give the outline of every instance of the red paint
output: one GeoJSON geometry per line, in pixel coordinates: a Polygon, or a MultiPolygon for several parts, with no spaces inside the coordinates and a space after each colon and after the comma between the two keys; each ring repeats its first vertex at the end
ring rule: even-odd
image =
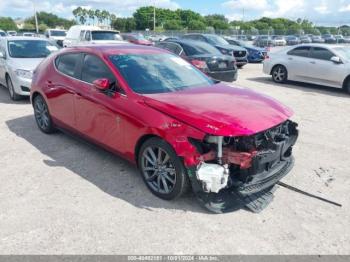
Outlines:
{"type": "Polygon", "coordinates": [[[97,88],[101,90],[107,90],[109,88],[110,84],[109,80],[105,78],[101,78],[103,79],[98,79],[94,81],[93,80],[93,85],[97,88]]]}
{"type": "Polygon", "coordinates": [[[39,92],[45,99],[54,122],[57,126],[65,128],[83,136],[131,161],[135,162],[135,148],[141,138],[146,135],[152,135],[159,136],[170,144],[179,156],[183,157],[186,166],[197,165],[200,155],[188,140],[189,137],[202,140],[208,134],[230,136],[243,136],[250,135],[277,125],[289,118],[293,114],[289,109],[274,100],[247,89],[230,87],[223,84],[219,84],[212,86],[196,88],[181,92],[147,95],[142,95],[134,93],[108,59],[110,54],[151,54],[168,52],[157,48],[132,45],[117,45],[111,46],[106,45],[102,46],[78,47],[62,50],[43,61],[37,68],[32,81],[31,95],[39,92]],[[57,55],[69,52],[83,52],[96,55],[106,63],[112,71],[125,94],[118,93],[114,96],[108,96],[97,89],[92,85],[59,73],[54,66],[54,59],[57,55]]]}

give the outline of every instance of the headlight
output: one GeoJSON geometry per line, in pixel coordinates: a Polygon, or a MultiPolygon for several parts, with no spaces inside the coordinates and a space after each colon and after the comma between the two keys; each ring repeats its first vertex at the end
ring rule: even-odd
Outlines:
{"type": "Polygon", "coordinates": [[[33,73],[32,71],[26,70],[17,69],[15,72],[17,76],[22,77],[20,78],[32,79],[33,73]]]}
{"type": "Polygon", "coordinates": [[[227,55],[231,52],[229,50],[225,49],[220,49],[221,53],[225,55],[227,55]]]}

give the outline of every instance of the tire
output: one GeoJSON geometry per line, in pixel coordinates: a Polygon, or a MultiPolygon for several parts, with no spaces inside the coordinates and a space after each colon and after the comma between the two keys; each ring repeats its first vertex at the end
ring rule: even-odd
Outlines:
{"type": "Polygon", "coordinates": [[[13,84],[11,79],[8,75],[6,78],[6,82],[9,93],[10,99],[14,101],[17,101],[21,99],[21,96],[19,95],[15,92],[13,84]]]}
{"type": "Polygon", "coordinates": [[[37,125],[40,130],[45,133],[48,134],[55,132],[55,130],[48,108],[47,104],[44,99],[41,95],[36,95],[33,101],[34,113],[34,114],[37,125]]]}
{"type": "Polygon", "coordinates": [[[242,69],[244,65],[237,65],[237,68],[242,69]]]}
{"type": "Polygon", "coordinates": [[[280,65],[275,65],[271,71],[272,78],[274,82],[279,83],[285,83],[287,81],[288,75],[287,69],[284,66],[280,65]]]}
{"type": "Polygon", "coordinates": [[[143,143],[139,151],[138,160],[138,166],[144,181],[146,185],[153,194],[162,199],[167,200],[172,200],[178,198],[188,191],[190,184],[186,170],[181,160],[177,155],[173,148],[165,141],[159,138],[151,138],[143,143]]]}
{"type": "Polygon", "coordinates": [[[346,93],[350,94],[350,77],[348,77],[348,78],[344,83],[343,88],[346,93]]]}

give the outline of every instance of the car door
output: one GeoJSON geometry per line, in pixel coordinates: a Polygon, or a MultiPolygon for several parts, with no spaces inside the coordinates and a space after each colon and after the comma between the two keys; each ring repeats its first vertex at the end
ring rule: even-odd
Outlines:
{"type": "Polygon", "coordinates": [[[331,59],[332,57],[337,55],[333,53],[330,49],[321,47],[311,47],[310,57],[311,61],[308,67],[309,67],[308,71],[310,72],[310,76],[315,83],[334,86],[341,87],[343,82],[346,69],[344,63],[334,63],[331,59]]]}
{"type": "Polygon", "coordinates": [[[48,74],[48,78],[46,83],[45,92],[50,102],[50,109],[52,116],[55,120],[59,122],[66,127],[75,129],[74,103],[75,89],[80,83],[78,67],[79,69],[79,63],[82,53],[65,53],[57,57],[55,61],[55,68],[60,73],[56,74],[48,74]]]}
{"type": "Polygon", "coordinates": [[[6,53],[6,49],[5,44],[6,46],[6,41],[4,39],[0,39],[0,52],[5,56],[1,58],[0,59],[0,84],[4,85],[5,87],[6,83],[5,75],[6,73],[6,58],[7,54],[6,53]]]}
{"type": "Polygon", "coordinates": [[[80,133],[84,135],[98,143],[103,145],[115,151],[121,152],[124,147],[124,138],[123,125],[125,117],[124,112],[122,108],[126,106],[127,101],[124,92],[120,89],[115,89],[109,93],[103,92],[94,87],[93,82],[98,79],[105,78],[109,79],[110,83],[115,83],[110,87],[113,88],[118,85],[116,78],[105,63],[98,57],[92,54],[84,54],[82,61],[80,78],[82,84],[78,86],[75,98],[75,107],[76,127],[80,133]]]}
{"type": "Polygon", "coordinates": [[[301,46],[294,48],[288,52],[287,53],[286,61],[285,61],[288,73],[288,79],[293,80],[299,80],[304,81],[308,80],[310,74],[309,70],[309,66],[308,66],[311,61],[309,57],[310,50],[310,46],[301,46]]]}

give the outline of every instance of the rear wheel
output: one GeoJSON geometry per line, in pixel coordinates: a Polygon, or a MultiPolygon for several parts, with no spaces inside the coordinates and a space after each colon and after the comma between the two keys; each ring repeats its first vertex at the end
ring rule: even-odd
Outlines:
{"type": "Polygon", "coordinates": [[[273,81],[277,83],[282,83],[286,82],[288,75],[287,69],[284,66],[280,65],[276,65],[272,70],[271,72],[273,81]]]}
{"type": "Polygon", "coordinates": [[[20,100],[21,98],[21,96],[16,93],[11,79],[8,75],[6,78],[7,87],[9,91],[9,93],[11,100],[16,101],[20,100]]]}
{"type": "Polygon", "coordinates": [[[35,120],[40,130],[45,133],[50,134],[48,133],[52,133],[56,130],[55,129],[52,122],[51,117],[49,113],[48,107],[44,99],[41,95],[36,95],[33,102],[35,120]]]}
{"type": "Polygon", "coordinates": [[[159,138],[151,138],[144,143],[141,147],[138,158],[138,165],[144,180],[147,186],[154,195],[166,200],[171,200],[179,197],[187,191],[189,187],[189,180],[187,176],[186,170],[181,160],[171,146],[163,140],[159,138]]]}

